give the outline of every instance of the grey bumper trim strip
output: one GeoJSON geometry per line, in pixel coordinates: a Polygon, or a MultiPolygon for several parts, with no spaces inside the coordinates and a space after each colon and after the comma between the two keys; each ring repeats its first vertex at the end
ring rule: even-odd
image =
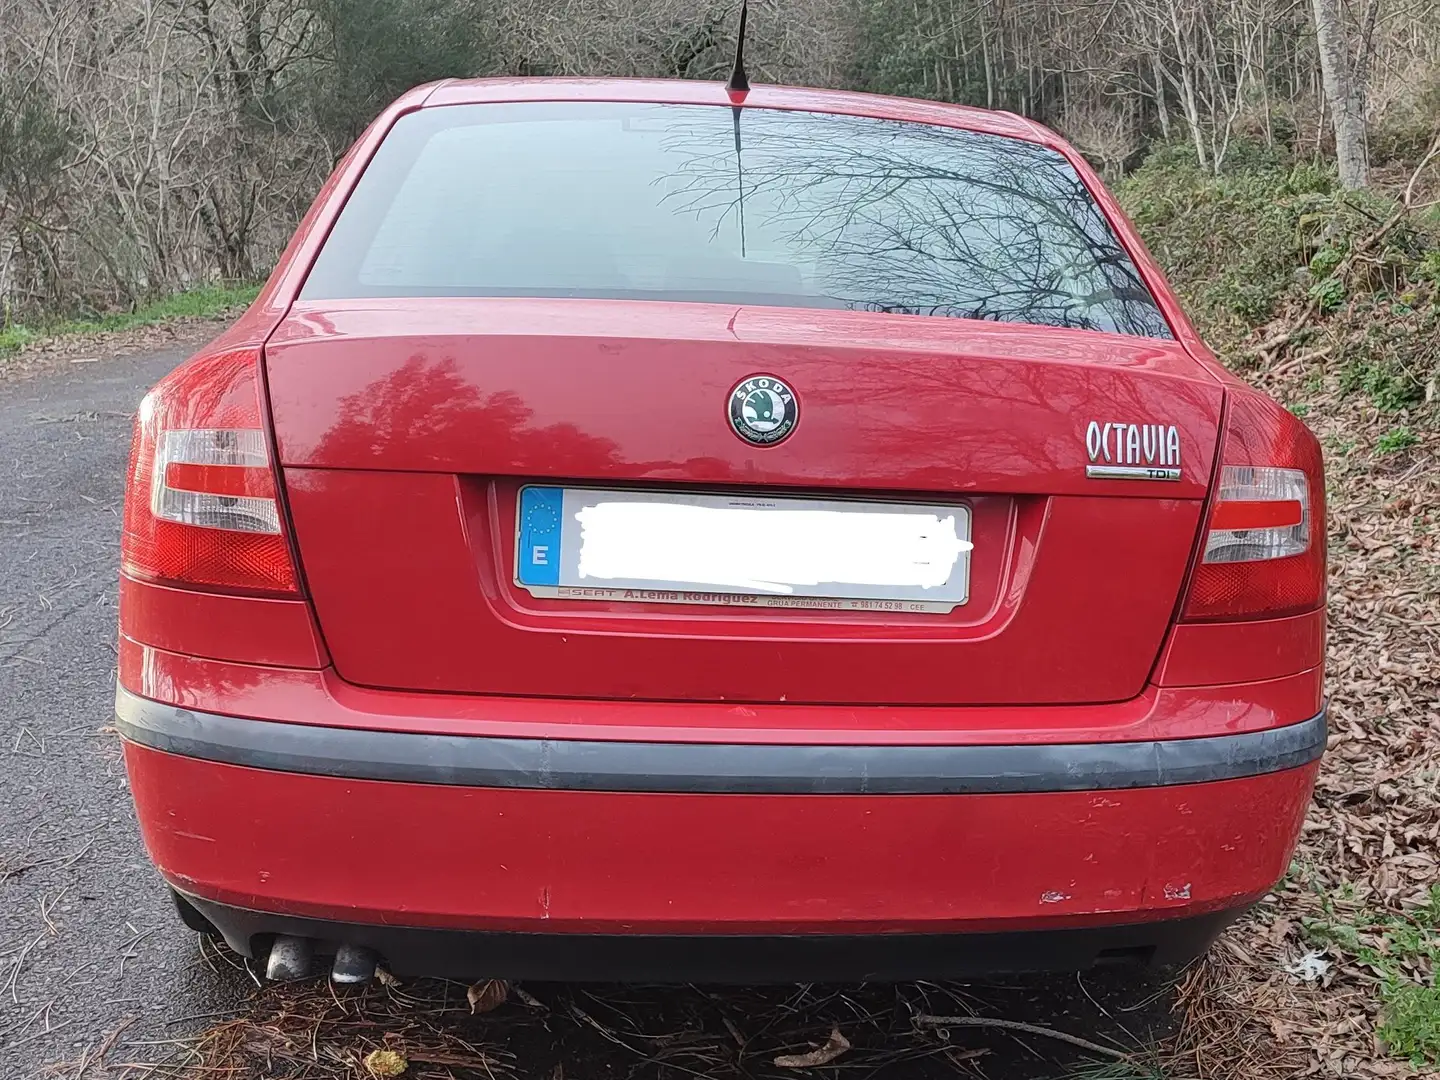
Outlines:
{"type": "Polygon", "coordinates": [[[116,692],[117,727],[125,739],[157,750],[241,766],[342,778],[483,787],[625,792],[788,794],[975,794],[1105,790],[1196,783],[1248,777],[1305,765],[1321,756],[1326,742],[1326,712],[1298,724],[1242,734],[1173,740],[1109,743],[953,746],[708,744],[532,739],[402,733],[275,722],[192,711],[138,697],[121,688],[116,692]]]}

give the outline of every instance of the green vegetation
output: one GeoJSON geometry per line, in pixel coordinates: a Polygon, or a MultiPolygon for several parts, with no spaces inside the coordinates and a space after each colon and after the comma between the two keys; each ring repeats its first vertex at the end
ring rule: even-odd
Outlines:
{"type": "Polygon", "coordinates": [[[1440,884],[1432,887],[1427,901],[1403,916],[1354,907],[1350,897],[1339,892],[1325,900],[1325,918],[1305,921],[1305,936],[1314,944],[1346,956],[1372,970],[1381,981],[1382,1020],[1377,1033],[1391,1053],[1417,1064],[1440,1061],[1440,988],[1434,984],[1434,972],[1440,964],[1440,884]]]}
{"type": "Polygon", "coordinates": [[[72,319],[34,325],[11,324],[0,328],[0,358],[37,339],[79,333],[127,330],[186,317],[213,317],[249,304],[259,292],[259,285],[231,285],[206,286],[177,293],[137,307],[130,311],[104,314],[91,319],[72,319]]]}
{"type": "Polygon", "coordinates": [[[1143,165],[1119,186],[1117,194],[1184,299],[1191,315],[1221,350],[1240,341],[1256,327],[1268,321],[1306,275],[1296,273],[1314,260],[1327,273],[1338,265],[1330,218],[1339,203],[1337,182],[1331,169],[1307,165],[1287,166],[1273,153],[1234,154],[1235,168],[1217,176],[1199,168],[1186,146],[1167,146],[1149,156],[1143,165]]]}
{"type": "MultiPolygon", "coordinates": [[[[1435,286],[1440,287],[1440,247],[1426,253],[1415,270],[1415,276],[1419,280],[1428,282],[1435,286]]],[[[1440,213],[1432,219],[1440,224],[1440,213]]],[[[1440,205],[1436,206],[1435,210],[1440,210],[1440,205]]]]}
{"type": "Polygon", "coordinates": [[[1409,448],[1417,444],[1419,439],[1410,427],[1402,425],[1390,429],[1383,433],[1377,441],[1376,448],[1380,454],[1393,454],[1409,448]]]}
{"type": "MultiPolygon", "coordinates": [[[[1304,323],[1288,340],[1290,355],[1315,359],[1315,392],[1323,388],[1328,370],[1342,394],[1363,394],[1382,413],[1414,413],[1425,401],[1427,384],[1440,377],[1440,355],[1432,344],[1440,338],[1440,219],[1411,214],[1385,232],[1395,202],[1372,192],[1342,192],[1330,167],[1288,160],[1283,151],[1247,144],[1232,151],[1227,169],[1218,176],[1197,167],[1187,146],[1167,146],[1155,152],[1118,187],[1118,194],[1210,344],[1232,365],[1243,370],[1261,360],[1256,343],[1304,323]]],[[[1410,445],[1398,433],[1386,444],[1388,452],[1410,445]]]]}
{"type": "Polygon", "coordinates": [[[1350,360],[1340,368],[1339,385],[1343,392],[1363,391],[1381,411],[1389,413],[1398,412],[1423,399],[1424,391],[1421,382],[1395,357],[1350,360]]]}
{"type": "Polygon", "coordinates": [[[1337,247],[1323,247],[1310,259],[1309,270],[1312,276],[1317,280],[1326,278],[1337,268],[1344,258],[1345,252],[1337,247]]]}
{"type": "Polygon", "coordinates": [[[1388,1049],[1395,1055],[1408,1058],[1416,1064],[1440,1059],[1440,987],[1420,986],[1409,982],[1395,983],[1387,982],[1383,991],[1386,1019],[1379,1032],[1388,1049]]]}
{"type": "Polygon", "coordinates": [[[25,326],[15,325],[0,329],[0,357],[17,349],[35,339],[37,335],[34,331],[25,326]]]}
{"type": "Polygon", "coordinates": [[[1327,314],[1338,310],[1346,298],[1346,290],[1344,282],[1340,279],[1335,277],[1328,277],[1314,283],[1309,290],[1310,297],[1318,306],[1320,311],[1327,314]]]}

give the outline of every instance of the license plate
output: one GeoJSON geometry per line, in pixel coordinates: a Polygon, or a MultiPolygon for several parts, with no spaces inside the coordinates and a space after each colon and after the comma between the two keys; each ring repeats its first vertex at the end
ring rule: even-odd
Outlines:
{"type": "Polygon", "coordinates": [[[537,597],[584,600],[849,610],[948,612],[968,601],[971,519],[968,506],[645,491],[625,491],[531,485],[519,492],[515,584],[537,597]]]}

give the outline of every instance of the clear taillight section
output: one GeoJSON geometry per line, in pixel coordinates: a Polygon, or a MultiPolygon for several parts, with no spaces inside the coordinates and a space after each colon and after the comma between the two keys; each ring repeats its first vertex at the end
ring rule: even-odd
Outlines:
{"type": "Polygon", "coordinates": [[[137,415],[126,499],[121,566],[129,576],[173,586],[289,597],[298,594],[298,580],[284,528],[260,405],[258,349],[243,349],[196,358],[169,375],[146,396],[137,415]]]}
{"type": "Polygon", "coordinates": [[[1206,563],[1232,563],[1274,559],[1303,554],[1308,549],[1310,537],[1308,481],[1303,471],[1297,469],[1224,465],[1222,469],[1202,560],[1206,563]]]}
{"type": "Polygon", "coordinates": [[[1268,399],[1249,393],[1232,396],[1223,445],[1224,455],[1201,556],[1193,575],[1181,618],[1190,621],[1272,618],[1309,612],[1324,605],[1326,581],[1325,511],[1323,465],[1318,441],[1299,420],[1268,399]]]}
{"type": "Polygon", "coordinates": [[[277,535],[281,532],[279,512],[264,433],[257,429],[195,429],[162,432],[151,479],[151,511],[156,517],[192,526],[277,535]]]}

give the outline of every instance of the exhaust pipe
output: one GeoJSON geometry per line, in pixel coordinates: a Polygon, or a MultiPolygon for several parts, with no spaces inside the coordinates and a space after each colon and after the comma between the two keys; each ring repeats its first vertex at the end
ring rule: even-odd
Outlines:
{"type": "Polygon", "coordinates": [[[336,952],[331,970],[331,980],[338,985],[359,985],[367,983],[374,978],[378,961],[378,957],[375,952],[362,946],[347,943],[341,945],[336,952]]]}
{"type": "Polygon", "coordinates": [[[313,965],[313,944],[310,939],[280,934],[275,940],[270,949],[266,967],[266,978],[271,981],[282,982],[302,980],[310,976],[313,965]]]}

